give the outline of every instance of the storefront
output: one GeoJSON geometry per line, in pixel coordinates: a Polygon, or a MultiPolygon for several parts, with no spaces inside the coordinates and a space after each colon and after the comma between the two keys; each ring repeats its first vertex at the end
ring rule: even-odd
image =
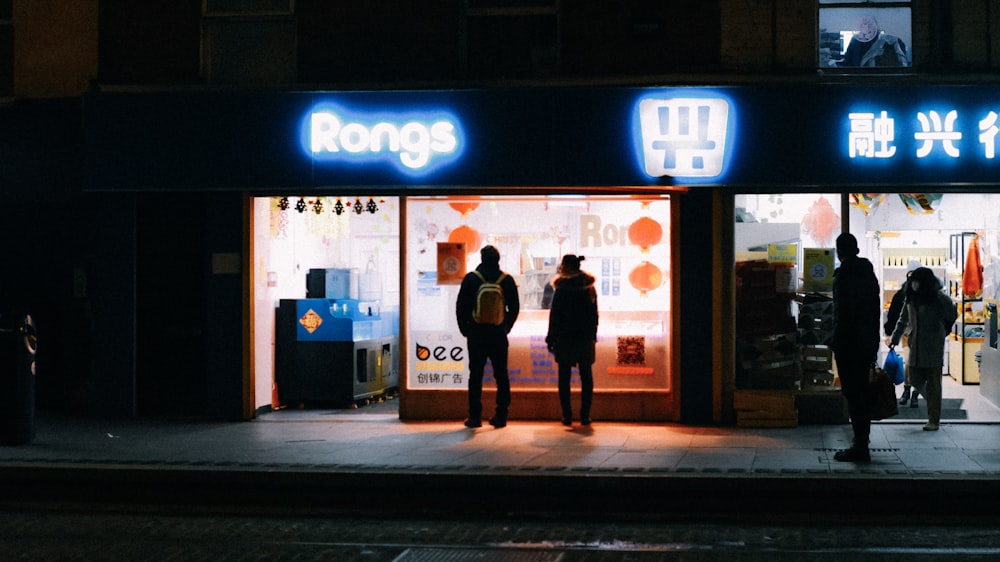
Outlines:
{"type": "MultiPolygon", "coordinates": [[[[479,91],[97,94],[85,98],[88,191],[239,194],[243,204],[222,206],[220,214],[243,217],[242,249],[210,252],[213,281],[230,274],[243,279],[239,311],[229,302],[208,313],[244,335],[238,381],[230,369],[212,384],[241,399],[245,417],[274,406],[363,399],[398,386],[403,419],[460,418],[464,415],[465,351],[453,319],[457,286],[445,276],[476,267],[477,251],[458,256],[458,270],[441,268],[450,243],[490,243],[501,249],[503,267],[516,276],[524,309],[511,337],[516,414],[524,419],[557,419],[553,364],[543,345],[546,314],[539,296],[561,253],[585,254],[584,267],[598,278],[601,317],[595,418],[696,423],[734,421],[734,393],[740,386],[737,261],[772,244],[794,244],[793,271],[781,294],[798,292],[806,248],[828,248],[837,232],[847,229],[870,241],[864,210],[849,199],[853,193],[994,193],[995,100],[991,88],[899,85],[766,84],[724,87],[550,88],[479,91]],[[788,193],[819,206],[745,247],[733,221],[739,206],[788,193]],[[302,363],[285,361],[288,340],[313,350],[296,352],[302,363]],[[345,374],[349,383],[332,390],[327,380],[345,374]]],[[[209,351],[209,369],[230,363],[231,348],[209,351]]],[[[955,227],[987,234],[997,220],[986,214],[978,224],[955,227]]],[[[798,317],[787,303],[796,339],[798,317]]]]}

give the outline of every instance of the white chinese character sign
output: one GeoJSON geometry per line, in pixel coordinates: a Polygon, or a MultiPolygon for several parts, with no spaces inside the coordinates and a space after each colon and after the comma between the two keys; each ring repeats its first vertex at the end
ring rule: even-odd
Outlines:
{"type": "Polygon", "coordinates": [[[730,144],[731,114],[730,103],[722,97],[647,97],[639,101],[638,113],[641,153],[645,173],[651,177],[718,179],[725,171],[730,144]]]}
{"type": "Polygon", "coordinates": [[[915,110],[908,112],[903,110],[853,111],[847,114],[848,129],[846,143],[848,157],[853,160],[863,161],[867,159],[900,160],[939,160],[957,162],[964,160],[992,160],[996,158],[1000,116],[994,110],[984,110],[969,117],[973,112],[950,108],[939,110],[915,110]],[[975,138],[976,146],[962,144],[966,138],[975,138]]]}

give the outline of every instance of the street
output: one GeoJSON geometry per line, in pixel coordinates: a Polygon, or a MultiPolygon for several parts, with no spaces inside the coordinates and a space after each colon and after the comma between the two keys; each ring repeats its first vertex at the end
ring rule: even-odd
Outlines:
{"type": "Polygon", "coordinates": [[[302,513],[277,506],[272,510],[238,508],[86,503],[16,502],[0,503],[0,549],[6,560],[171,560],[175,561],[280,560],[496,562],[542,562],[692,560],[994,560],[1000,553],[1000,531],[991,519],[980,524],[958,518],[933,523],[933,516],[923,516],[911,497],[900,504],[900,516],[885,524],[865,518],[839,524],[818,513],[817,522],[781,520],[751,522],[735,520],[717,522],[679,517],[616,521],[604,519],[598,506],[586,514],[545,514],[499,513],[494,516],[430,517],[416,511],[409,516],[377,517],[370,508],[362,518],[340,511],[311,509],[302,513]]]}

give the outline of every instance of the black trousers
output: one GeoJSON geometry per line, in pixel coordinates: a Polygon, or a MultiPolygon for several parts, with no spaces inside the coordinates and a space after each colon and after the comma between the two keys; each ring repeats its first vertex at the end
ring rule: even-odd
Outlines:
{"type": "Polygon", "coordinates": [[[870,414],[866,399],[870,368],[876,353],[846,351],[835,354],[838,371],[844,396],[847,402],[848,410],[854,435],[854,445],[858,447],[867,448],[869,443],[870,428],[871,424],[870,414]]]}
{"type": "Polygon", "coordinates": [[[469,418],[475,420],[480,420],[482,416],[482,391],[485,363],[490,360],[493,370],[493,375],[497,386],[496,405],[496,416],[506,419],[511,401],[511,394],[508,367],[508,357],[509,343],[505,334],[496,336],[476,336],[466,339],[469,353],[469,368],[470,372],[468,384],[469,418]]]}

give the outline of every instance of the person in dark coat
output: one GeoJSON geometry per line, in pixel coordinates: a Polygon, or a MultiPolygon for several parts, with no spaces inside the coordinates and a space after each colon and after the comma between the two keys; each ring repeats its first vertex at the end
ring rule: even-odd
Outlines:
{"type": "MultiPolygon", "coordinates": [[[[905,304],[909,281],[912,272],[921,267],[921,263],[917,260],[911,258],[908,262],[906,274],[906,280],[900,288],[893,296],[890,302],[886,317],[886,321],[883,327],[886,336],[891,336],[896,326],[898,320],[905,304]]],[[[899,401],[900,405],[905,405],[909,403],[911,407],[918,407],[919,390],[913,390],[911,396],[911,387],[913,387],[910,373],[907,369],[904,374],[904,389],[899,401]]]]}
{"type": "Polygon", "coordinates": [[[563,425],[572,426],[572,413],[570,384],[573,365],[578,366],[581,384],[580,421],[582,425],[591,425],[590,417],[594,384],[592,366],[595,360],[595,351],[599,318],[594,276],[580,270],[580,263],[585,257],[568,254],[562,258],[558,276],[553,282],[554,290],[550,310],[548,331],[545,340],[549,350],[554,354],[558,367],[558,387],[563,425]]]}
{"type": "Polygon", "coordinates": [[[833,458],[838,461],[855,462],[870,462],[869,438],[871,421],[866,398],[870,368],[877,355],[880,342],[881,312],[879,284],[870,261],[858,256],[859,250],[856,238],[851,233],[843,233],[836,239],[836,250],[841,266],[834,272],[833,291],[834,313],[834,327],[831,347],[834,353],[844,396],[847,402],[853,433],[853,443],[850,448],[837,452],[833,458]]]}
{"type": "Polygon", "coordinates": [[[466,427],[474,428],[481,427],[482,409],[482,389],[485,365],[488,359],[491,363],[494,377],[497,386],[496,413],[488,422],[496,428],[506,427],[511,399],[510,382],[508,368],[509,333],[518,317],[520,308],[518,290],[515,279],[501,271],[499,251],[491,244],[480,249],[481,263],[476,269],[482,276],[483,280],[473,272],[466,274],[461,284],[456,304],[456,314],[459,330],[467,339],[469,358],[468,404],[469,416],[464,423],[466,427]],[[498,325],[476,323],[473,317],[480,286],[485,282],[495,283],[504,274],[499,284],[503,292],[505,310],[502,322],[498,325]]]}

